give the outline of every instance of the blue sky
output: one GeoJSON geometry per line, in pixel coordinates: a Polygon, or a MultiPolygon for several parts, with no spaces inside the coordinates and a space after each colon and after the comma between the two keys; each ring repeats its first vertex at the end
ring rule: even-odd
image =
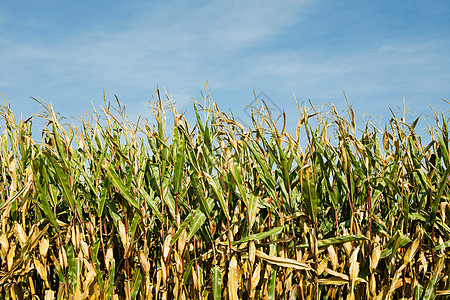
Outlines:
{"type": "Polygon", "coordinates": [[[147,101],[154,99],[156,85],[171,93],[180,111],[191,110],[193,98],[199,98],[208,79],[208,91],[222,110],[232,109],[234,115],[245,117],[243,105],[253,102],[253,92],[263,92],[282,109],[286,110],[292,124],[296,123],[297,114],[293,94],[300,103],[309,99],[316,105],[331,102],[344,108],[346,102],[343,94],[345,90],[349,101],[360,115],[366,112],[386,121],[390,116],[389,106],[397,112],[405,99],[411,118],[430,113],[427,102],[437,109],[447,111],[450,107],[441,100],[450,98],[450,2],[437,0],[427,3],[423,1],[233,1],[88,1],[43,0],[39,1],[4,1],[0,7],[0,92],[15,111],[26,118],[41,109],[29,96],[39,97],[53,104],[55,110],[66,116],[83,114],[85,105],[91,111],[91,101],[98,109],[103,103],[102,94],[105,89],[108,100],[113,101],[116,94],[126,107],[128,115],[141,114],[148,119],[152,114],[147,101]]]}

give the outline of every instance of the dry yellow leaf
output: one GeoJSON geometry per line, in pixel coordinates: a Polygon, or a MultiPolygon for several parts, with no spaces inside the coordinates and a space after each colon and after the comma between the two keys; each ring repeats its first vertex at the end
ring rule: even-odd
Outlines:
{"type": "Polygon", "coordinates": [[[89,288],[92,283],[97,275],[97,274],[94,268],[89,264],[88,263],[88,267],[89,271],[85,278],[83,285],[85,293],[84,291],[83,296],[84,294],[87,298],[87,293],[89,290],[89,288]],[[86,292],[86,296],[85,294],[86,292]]]}
{"type": "Polygon", "coordinates": [[[126,279],[124,283],[125,297],[127,299],[131,299],[131,295],[130,280],[128,279],[126,279]]]}
{"type": "Polygon", "coordinates": [[[11,271],[13,265],[15,254],[16,256],[16,245],[15,243],[11,243],[9,251],[7,255],[7,270],[10,271],[11,271]]]}
{"type": "Polygon", "coordinates": [[[333,245],[327,246],[328,256],[330,259],[331,265],[333,270],[336,270],[338,263],[338,258],[335,250],[333,245]]]}
{"type": "Polygon", "coordinates": [[[261,259],[265,260],[270,263],[273,264],[284,267],[297,269],[302,270],[313,270],[308,264],[296,261],[296,260],[274,256],[270,256],[259,250],[256,250],[256,256],[260,257],[261,259]]]}
{"type": "Polygon", "coordinates": [[[355,285],[358,273],[359,273],[359,263],[357,260],[358,254],[360,249],[359,245],[353,252],[350,258],[350,268],[349,273],[350,285],[349,290],[350,288],[350,294],[348,298],[346,299],[354,299],[354,293],[355,285]]]}
{"type": "Polygon", "coordinates": [[[47,285],[48,284],[47,279],[47,271],[43,264],[38,260],[34,257],[34,264],[37,271],[40,276],[44,281],[47,285]]]}
{"type": "MultiPolygon", "coordinates": [[[[71,226],[71,240],[73,245],[76,252],[78,252],[79,244],[79,239],[77,235],[78,232],[77,231],[75,228],[75,226],[71,226]]],[[[67,245],[67,242],[66,243],[67,245]]]]}
{"type": "Polygon", "coordinates": [[[182,258],[179,252],[175,252],[174,254],[176,270],[178,274],[182,274],[183,272],[183,267],[182,258]]]}
{"type": "Polygon", "coordinates": [[[67,257],[66,253],[65,248],[61,246],[58,251],[59,253],[59,262],[63,269],[66,269],[68,265],[67,257]]]}
{"type": "Polygon", "coordinates": [[[21,288],[17,283],[13,283],[10,288],[11,296],[12,296],[11,298],[15,300],[18,299],[23,299],[24,297],[23,292],[21,288]]]}
{"type": "Polygon", "coordinates": [[[6,234],[2,232],[1,234],[0,232],[0,243],[3,253],[8,253],[9,248],[9,244],[8,239],[6,234]]]}
{"type": "Polygon", "coordinates": [[[178,252],[181,253],[184,251],[186,244],[187,232],[186,227],[182,232],[178,238],[177,243],[178,241],[178,252]]]}
{"type": "Polygon", "coordinates": [[[163,255],[164,262],[165,261],[167,261],[170,251],[171,247],[170,248],[170,243],[172,239],[172,235],[168,234],[170,235],[167,235],[164,242],[162,251],[163,255]]]}
{"type": "Polygon", "coordinates": [[[40,255],[44,258],[47,256],[48,248],[49,250],[49,240],[46,238],[44,238],[40,241],[39,246],[40,255]]]}
{"type": "Polygon", "coordinates": [[[325,271],[326,271],[326,273],[336,277],[338,277],[348,282],[349,280],[349,276],[347,275],[327,268],[325,271]]]}
{"type": "MultiPolygon", "coordinates": [[[[162,273],[161,272],[162,278],[162,282],[164,287],[166,287],[167,281],[169,275],[168,272],[168,267],[167,269],[166,264],[162,256],[160,260],[162,273]]],[[[193,275],[197,275],[195,271],[193,271],[193,275]]]]}
{"type": "Polygon", "coordinates": [[[346,280],[340,277],[333,276],[333,277],[318,279],[318,283],[322,285],[343,285],[348,283],[348,280],[346,280]]]}
{"type": "Polygon", "coordinates": [[[23,228],[20,224],[16,222],[15,225],[15,231],[20,243],[21,247],[23,248],[27,242],[27,236],[23,228]]]}
{"type": "Polygon", "coordinates": [[[325,258],[321,260],[317,267],[317,274],[320,275],[327,269],[328,263],[328,259],[329,261],[328,257],[325,257],[325,258]]]}
{"type": "Polygon", "coordinates": [[[350,253],[351,254],[353,249],[352,242],[345,242],[344,244],[343,242],[343,246],[345,251],[348,257],[349,255],[350,257],[350,253]]]}
{"type": "Polygon", "coordinates": [[[428,269],[428,263],[426,259],[423,251],[421,251],[420,254],[419,259],[422,265],[423,269],[423,272],[425,275],[428,269]]]}
{"type": "Polygon", "coordinates": [[[376,269],[380,259],[381,253],[381,247],[378,243],[378,245],[376,245],[372,252],[372,253],[369,264],[370,264],[369,267],[370,271],[372,272],[376,269]]]}
{"type": "Polygon", "coordinates": [[[449,295],[450,295],[450,289],[446,289],[448,290],[444,290],[436,291],[436,296],[449,295]]]}
{"type": "Polygon", "coordinates": [[[150,264],[148,258],[144,253],[142,250],[140,251],[139,252],[139,258],[141,266],[145,275],[148,276],[150,269],[150,264]]]}
{"type": "Polygon", "coordinates": [[[44,300],[54,300],[55,298],[55,292],[51,290],[46,290],[45,293],[44,300]]]}
{"type": "Polygon", "coordinates": [[[372,296],[376,296],[376,282],[375,275],[373,272],[371,275],[370,273],[369,285],[369,289],[370,293],[372,296]]]}
{"type": "Polygon", "coordinates": [[[79,239],[80,245],[80,247],[82,251],[85,258],[89,258],[89,248],[88,244],[83,240],[85,239],[79,239]]]}
{"type": "Polygon", "coordinates": [[[249,246],[249,261],[251,265],[253,265],[255,261],[255,257],[256,249],[255,243],[254,241],[250,241],[249,246]]]}
{"type": "Polygon", "coordinates": [[[254,296],[254,293],[259,282],[260,278],[261,269],[261,265],[259,262],[254,269],[251,280],[252,286],[252,292],[254,296]]]}
{"type": "Polygon", "coordinates": [[[239,299],[238,294],[239,281],[238,272],[238,266],[237,261],[235,256],[233,255],[231,259],[229,264],[228,283],[228,288],[229,296],[231,300],[237,300],[239,299]]]}
{"type": "Polygon", "coordinates": [[[129,252],[128,251],[129,245],[129,241],[127,233],[124,225],[120,219],[118,222],[118,226],[119,234],[120,238],[125,250],[125,253],[129,252]]]}
{"type": "Polygon", "coordinates": [[[418,238],[416,238],[406,252],[403,259],[403,263],[406,264],[410,263],[414,257],[418,249],[418,247],[420,243],[420,239],[418,238]]]}
{"type": "Polygon", "coordinates": [[[113,250],[111,247],[107,249],[105,259],[105,263],[106,267],[108,270],[108,271],[110,270],[110,266],[111,262],[114,258],[113,257],[113,250]]]}
{"type": "Polygon", "coordinates": [[[393,278],[389,289],[387,294],[387,298],[390,299],[392,295],[393,292],[398,288],[403,285],[403,281],[399,278],[402,274],[403,269],[407,266],[406,265],[402,265],[399,269],[397,269],[393,278]]]}
{"type": "Polygon", "coordinates": [[[161,285],[162,269],[160,268],[158,268],[157,273],[157,277],[155,291],[155,298],[158,299],[159,297],[159,293],[161,285]]]}

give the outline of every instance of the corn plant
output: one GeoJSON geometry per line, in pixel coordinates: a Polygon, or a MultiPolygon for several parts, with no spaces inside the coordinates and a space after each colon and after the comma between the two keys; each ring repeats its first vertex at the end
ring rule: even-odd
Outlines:
{"type": "Polygon", "coordinates": [[[77,124],[65,124],[49,103],[36,99],[45,111],[18,123],[8,104],[0,109],[3,121],[0,142],[0,215],[0,293],[3,299],[22,299],[36,296],[40,299],[255,299],[431,299],[450,295],[449,264],[450,230],[448,116],[435,112],[435,126],[429,126],[425,137],[431,141],[424,145],[416,129],[419,119],[409,123],[394,113],[384,129],[367,121],[357,128],[355,114],[351,106],[343,114],[332,104],[325,110],[299,106],[299,118],[295,133],[288,133],[286,115],[275,119],[264,105],[252,109],[253,127],[246,128],[224,112],[207,96],[203,104],[193,103],[194,121],[191,126],[183,114],[179,114],[167,95],[164,101],[157,90],[156,102],[150,104],[155,118],[149,122],[139,118],[136,122],[129,121],[120,105],[116,111],[106,100],[102,109],[80,118],[77,124]],[[45,123],[40,139],[32,138],[33,124],[37,121],[45,123]]]}

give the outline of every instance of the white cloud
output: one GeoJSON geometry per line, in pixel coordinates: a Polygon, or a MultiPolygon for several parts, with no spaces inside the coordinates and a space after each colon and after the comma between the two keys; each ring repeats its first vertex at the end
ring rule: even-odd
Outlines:
{"type": "Polygon", "coordinates": [[[349,52],[344,52],[332,49],[322,49],[285,45],[267,49],[276,38],[294,25],[300,23],[311,7],[316,6],[316,1],[237,1],[233,0],[198,3],[183,1],[159,4],[140,2],[141,7],[124,25],[122,29],[107,30],[107,22],[115,22],[99,18],[100,24],[92,27],[91,31],[73,35],[69,32],[60,40],[35,38],[27,40],[12,36],[0,37],[0,69],[7,74],[0,83],[0,90],[15,91],[14,100],[18,95],[42,97],[57,104],[64,100],[72,102],[61,107],[65,109],[76,108],[79,112],[84,105],[90,107],[90,100],[102,103],[101,91],[105,87],[107,95],[117,94],[129,113],[150,113],[144,100],[152,100],[156,85],[166,88],[180,107],[189,102],[191,97],[199,97],[207,79],[212,90],[222,90],[249,89],[264,89],[270,96],[274,92],[267,89],[277,89],[290,96],[293,91],[301,98],[322,98],[340,97],[344,89],[358,101],[364,95],[386,94],[398,89],[391,97],[400,99],[403,89],[410,89],[407,93],[447,90],[448,74],[438,74],[443,65],[450,65],[449,60],[444,52],[450,43],[435,40],[406,42],[398,40],[378,41],[378,48],[359,48],[349,52]]]}
{"type": "Polygon", "coordinates": [[[46,97],[53,94],[54,104],[59,101],[55,97],[78,95],[79,104],[88,106],[92,96],[86,99],[87,93],[104,88],[108,91],[122,91],[134,101],[143,96],[142,90],[153,91],[157,83],[176,93],[174,98],[180,103],[189,101],[190,97],[198,95],[198,91],[203,88],[207,79],[217,87],[228,86],[244,75],[232,74],[239,69],[241,53],[250,48],[257,48],[258,44],[270,42],[271,38],[293,23],[310,1],[283,1],[279,2],[267,1],[218,1],[194,7],[187,2],[179,2],[174,5],[153,5],[143,6],[139,14],[129,21],[129,25],[122,30],[110,32],[104,30],[105,26],[95,26],[92,31],[72,36],[70,32],[61,40],[39,39],[24,40],[10,37],[1,43],[6,46],[0,49],[0,67],[4,70],[8,70],[9,79],[0,86],[1,89],[12,89],[19,84],[23,86],[27,95],[46,97]]]}

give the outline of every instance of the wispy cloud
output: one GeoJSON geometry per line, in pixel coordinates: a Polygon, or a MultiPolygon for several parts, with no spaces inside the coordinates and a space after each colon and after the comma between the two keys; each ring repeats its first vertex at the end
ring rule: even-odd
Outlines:
{"type": "MultiPolygon", "coordinates": [[[[333,32],[333,22],[340,23],[339,17],[329,21],[322,16],[314,21],[310,14],[331,3],[312,1],[234,1],[190,1],[154,2],[136,1],[133,8],[122,16],[119,11],[117,25],[109,13],[107,18],[98,9],[98,20],[91,18],[92,26],[83,25],[83,29],[67,28],[67,35],[61,27],[55,35],[49,20],[33,25],[40,20],[33,18],[26,27],[36,28],[36,36],[26,30],[20,35],[0,35],[0,69],[7,74],[0,81],[0,91],[26,111],[27,96],[38,96],[50,101],[65,114],[80,110],[85,105],[89,107],[91,101],[102,104],[102,88],[106,89],[107,95],[117,94],[128,108],[128,112],[143,112],[157,85],[164,86],[169,93],[174,93],[173,99],[182,107],[190,98],[199,96],[207,80],[219,99],[231,107],[242,106],[243,90],[251,99],[251,89],[263,90],[274,98],[288,100],[281,105],[295,107],[291,94],[295,93],[300,99],[335,100],[344,90],[350,95],[350,102],[363,103],[368,110],[380,108],[379,104],[369,104],[389,97],[388,104],[406,97],[420,104],[424,96],[448,92],[449,73],[442,70],[450,68],[450,62],[446,52],[450,42],[438,37],[402,38],[381,34],[372,39],[357,32],[358,44],[354,47],[338,44],[339,38],[325,38],[333,32]],[[240,100],[224,97],[225,93],[242,96],[240,100]]],[[[342,36],[351,37],[353,27],[360,25],[348,23],[342,36]]],[[[17,20],[12,17],[0,22],[3,30],[17,20]]]]}
{"type": "MultiPolygon", "coordinates": [[[[2,69],[8,70],[8,80],[2,84],[1,89],[11,89],[15,86],[22,84],[29,94],[36,96],[47,96],[56,97],[67,96],[72,93],[82,96],[77,100],[84,104],[89,100],[84,98],[95,89],[99,90],[103,88],[123,92],[131,97],[142,97],[142,88],[153,91],[156,84],[164,85],[176,95],[191,95],[204,85],[208,78],[212,79],[217,87],[226,86],[233,82],[233,72],[241,62],[239,57],[247,50],[268,42],[275,35],[297,19],[304,8],[311,1],[285,1],[276,4],[272,1],[255,2],[251,1],[219,1],[211,3],[193,5],[181,1],[166,5],[144,5],[138,14],[134,16],[123,30],[106,31],[104,26],[97,26],[91,31],[73,35],[69,34],[60,40],[47,41],[15,39],[11,37],[1,43],[9,47],[2,47],[0,51],[2,69]],[[56,92],[65,89],[65,93],[56,92]]],[[[175,96],[180,101],[189,101],[175,96]]]]}

